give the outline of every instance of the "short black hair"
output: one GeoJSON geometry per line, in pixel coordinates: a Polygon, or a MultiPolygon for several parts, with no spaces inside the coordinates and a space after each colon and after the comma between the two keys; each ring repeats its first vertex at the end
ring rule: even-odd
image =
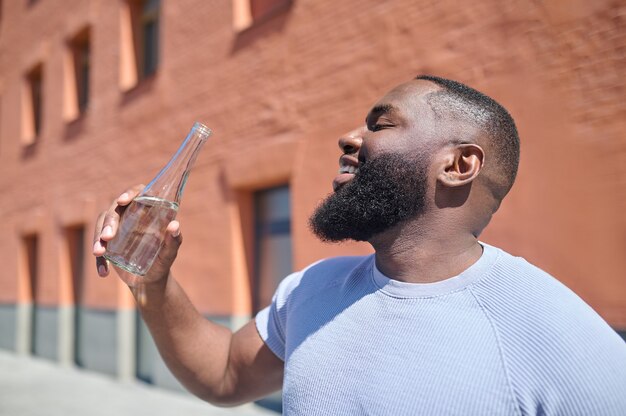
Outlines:
{"type": "Polygon", "coordinates": [[[513,118],[505,108],[493,99],[482,93],[466,85],[459,82],[431,75],[419,75],[415,79],[433,82],[443,89],[429,94],[428,101],[435,113],[448,112],[451,116],[472,124],[485,132],[490,142],[490,146],[495,152],[495,173],[498,178],[491,178],[494,195],[500,200],[506,195],[514,183],[518,170],[520,151],[519,135],[513,118]]]}

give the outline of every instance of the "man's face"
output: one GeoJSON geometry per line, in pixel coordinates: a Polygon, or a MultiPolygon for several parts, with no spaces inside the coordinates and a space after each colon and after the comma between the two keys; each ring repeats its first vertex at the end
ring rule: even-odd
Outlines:
{"type": "Polygon", "coordinates": [[[433,150],[436,146],[434,116],[425,100],[425,94],[436,89],[429,82],[413,81],[396,88],[383,97],[370,111],[366,119],[367,128],[356,130],[339,140],[344,153],[340,159],[340,171],[333,183],[335,190],[316,210],[310,219],[310,226],[316,235],[326,241],[341,241],[347,239],[366,241],[400,223],[420,215],[425,208],[429,174],[428,170],[433,150]]]}

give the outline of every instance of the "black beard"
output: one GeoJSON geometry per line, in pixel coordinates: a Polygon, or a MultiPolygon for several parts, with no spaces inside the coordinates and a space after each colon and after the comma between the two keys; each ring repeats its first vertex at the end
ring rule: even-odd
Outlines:
{"type": "Polygon", "coordinates": [[[337,242],[349,239],[360,241],[368,241],[374,236],[391,228],[401,222],[415,217],[424,211],[427,178],[425,161],[418,157],[409,157],[399,154],[386,153],[364,163],[354,178],[325,199],[309,219],[309,225],[312,230],[322,241],[337,242]]]}

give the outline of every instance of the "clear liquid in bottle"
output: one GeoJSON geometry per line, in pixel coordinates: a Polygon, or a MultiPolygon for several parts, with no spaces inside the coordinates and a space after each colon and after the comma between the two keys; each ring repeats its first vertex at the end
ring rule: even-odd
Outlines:
{"type": "Polygon", "coordinates": [[[125,210],[115,239],[108,243],[105,258],[119,267],[131,273],[141,276],[145,275],[152,265],[164,240],[167,226],[176,216],[179,205],[160,198],[150,197],[137,197],[125,210]]]}

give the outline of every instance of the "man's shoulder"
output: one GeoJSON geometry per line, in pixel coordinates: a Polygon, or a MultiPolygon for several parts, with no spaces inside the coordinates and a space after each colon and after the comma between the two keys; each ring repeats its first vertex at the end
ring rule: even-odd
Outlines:
{"type": "Polygon", "coordinates": [[[550,289],[551,293],[557,292],[566,297],[572,297],[579,298],[576,294],[559,280],[546,271],[528,261],[523,257],[517,256],[497,247],[490,246],[491,249],[497,251],[497,259],[494,264],[487,277],[483,281],[485,287],[503,286],[504,288],[517,289],[514,293],[509,293],[513,296],[517,295],[522,296],[527,295],[532,297],[537,296],[542,297],[546,297],[543,291],[537,289],[550,289]]]}
{"type": "Polygon", "coordinates": [[[297,277],[292,278],[300,284],[308,284],[310,283],[319,288],[330,286],[341,283],[358,267],[371,259],[371,255],[365,256],[340,256],[323,259],[311,264],[297,273],[297,277]]]}
{"type": "Polygon", "coordinates": [[[561,351],[568,350],[592,343],[603,343],[614,344],[623,349],[623,342],[598,313],[571,289],[550,274],[520,257],[517,257],[500,250],[499,258],[489,276],[479,283],[476,288],[477,297],[496,324],[502,336],[517,340],[518,346],[543,349],[544,353],[550,349],[561,351]]]}
{"type": "Polygon", "coordinates": [[[316,262],[311,264],[301,271],[304,274],[313,274],[331,278],[337,276],[342,276],[348,274],[358,266],[371,259],[372,255],[367,255],[365,256],[340,256],[322,259],[316,262]]]}
{"type": "Polygon", "coordinates": [[[569,339],[578,339],[577,343],[586,342],[590,333],[614,339],[615,333],[596,311],[571,289],[550,274],[520,257],[517,257],[500,250],[499,256],[490,273],[475,286],[474,291],[479,301],[503,334],[524,339],[534,339],[531,345],[538,345],[535,339],[539,338],[546,344],[553,343],[561,348],[572,346],[563,342],[563,334],[567,332],[569,339]]]}
{"type": "MultiPolygon", "coordinates": [[[[626,344],[598,313],[573,291],[551,275],[522,258],[500,251],[498,259],[489,275],[479,282],[474,289],[480,303],[492,322],[511,376],[518,385],[519,398],[523,401],[528,400],[537,392],[543,397],[538,398],[549,407],[559,408],[556,398],[563,397],[566,402],[576,397],[595,397],[599,400],[615,400],[608,392],[614,393],[615,385],[623,385],[626,379],[626,344]]],[[[587,414],[610,414],[599,412],[587,414]]],[[[623,407],[624,401],[619,399],[623,407]]]]}
{"type": "Polygon", "coordinates": [[[299,271],[295,272],[288,276],[280,283],[278,291],[279,295],[284,298],[288,297],[297,287],[299,293],[309,296],[319,293],[342,284],[351,275],[355,269],[368,263],[371,259],[372,255],[364,256],[341,256],[323,259],[311,264],[299,271]]]}

